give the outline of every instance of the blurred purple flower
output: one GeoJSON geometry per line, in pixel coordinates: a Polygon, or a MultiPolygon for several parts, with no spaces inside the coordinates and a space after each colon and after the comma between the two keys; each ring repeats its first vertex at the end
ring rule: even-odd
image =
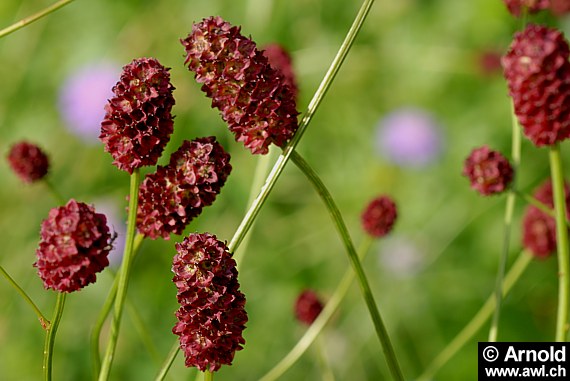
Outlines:
{"type": "Polygon", "coordinates": [[[425,254],[422,250],[419,245],[409,238],[401,236],[394,236],[385,238],[379,248],[379,264],[385,271],[398,277],[406,277],[413,276],[423,268],[426,262],[425,254]]]}
{"type": "Polygon", "coordinates": [[[388,114],[381,119],[377,127],[375,144],[379,154],[395,164],[405,167],[421,167],[429,164],[435,160],[440,155],[442,148],[442,142],[443,138],[439,127],[433,117],[427,112],[420,109],[412,108],[400,108],[388,114]]]}
{"type": "Polygon", "coordinates": [[[92,63],[79,68],[70,74],[60,89],[59,98],[59,108],[66,125],[70,131],[84,140],[89,143],[99,143],[100,126],[105,114],[104,108],[107,102],[113,95],[112,88],[117,81],[120,71],[120,67],[107,63],[92,63]]]}
{"type": "Polygon", "coordinates": [[[113,248],[109,253],[108,258],[111,267],[117,267],[121,264],[125,242],[126,230],[126,226],[125,219],[120,217],[122,214],[119,207],[117,206],[115,202],[109,199],[101,199],[94,202],[93,203],[97,212],[105,215],[107,219],[107,224],[111,232],[111,234],[116,233],[116,238],[113,243],[113,248]]]}

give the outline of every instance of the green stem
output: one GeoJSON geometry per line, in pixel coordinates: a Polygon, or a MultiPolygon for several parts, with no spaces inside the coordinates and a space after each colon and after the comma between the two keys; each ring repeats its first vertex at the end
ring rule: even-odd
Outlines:
{"type": "MultiPolygon", "coordinates": [[[[418,378],[416,381],[427,381],[432,380],[435,374],[462,348],[469,342],[491,316],[496,305],[496,299],[493,293],[486,301],[479,311],[475,314],[471,320],[456,336],[438,355],[418,378]]],[[[504,278],[503,288],[502,286],[503,297],[509,293],[513,286],[520,278],[531,261],[533,257],[530,253],[523,251],[504,278]]]]}
{"type": "Polygon", "coordinates": [[[176,340],[176,341],[169,352],[165,361],[160,369],[159,373],[156,378],[155,381],[163,381],[165,378],[169,370],[178,354],[180,350],[180,346],[178,340],[176,340]]]}
{"type": "Polygon", "coordinates": [[[43,182],[54,199],[59,203],[65,206],[66,202],[66,201],[64,197],[60,194],[50,180],[44,177],[43,182]]]}
{"type": "Polygon", "coordinates": [[[259,194],[247,212],[228,246],[231,253],[237,249],[247,233],[269,194],[275,185],[286,164],[305,131],[327,91],[330,87],[366,18],[374,0],[364,0],[362,5],[338,52],[309,104],[296,133],[292,140],[288,143],[274,165],[259,194]]]}
{"type": "Polygon", "coordinates": [[[0,31],[0,38],[1,38],[24,27],[25,26],[42,18],[50,14],[68,4],[74,0],[61,0],[48,7],[11,25],[1,30],[0,31]]]}
{"type": "Polygon", "coordinates": [[[112,320],[110,340],[109,340],[103,360],[99,377],[99,381],[108,380],[112,363],[114,356],[119,333],[121,320],[127,293],[128,283],[134,250],[134,241],[136,229],[136,219],[139,183],[140,179],[140,173],[138,169],[134,169],[130,181],[129,203],[126,238],[125,247],[120,271],[118,275],[119,280],[116,298],[115,299],[113,320],[112,320]]]}
{"type": "Polygon", "coordinates": [[[394,380],[404,380],[397,358],[387,331],[381,317],[365,274],[341,214],[332,197],[323,183],[318,176],[299,154],[293,152],[292,157],[293,161],[310,181],[327,207],[332,218],[341,237],[353,269],[356,274],[359,285],[370,314],[379,340],[382,346],[386,361],[394,380]]]}
{"type": "Polygon", "coordinates": [[[63,312],[65,304],[66,297],[66,293],[57,293],[56,305],[54,310],[54,314],[52,318],[52,323],[48,329],[46,336],[44,351],[44,360],[43,365],[44,377],[44,381],[51,381],[52,377],[52,368],[53,350],[57,331],[63,312]]]}
{"type": "MultiPolygon", "coordinates": [[[[496,306],[493,316],[488,338],[489,343],[497,341],[499,323],[502,304],[502,285],[509,253],[510,240],[510,236],[516,198],[515,190],[517,177],[516,175],[507,196],[504,218],[504,232],[502,252],[499,259],[499,265],[496,278],[495,289],[496,306]]],[[[515,174],[517,174],[520,166],[521,152],[521,135],[520,130],[514,110],[514,106],[512,106],[511,118],[512,122],[512,146],[511,150],[513,167],[515,174]]]]}
{"type": "Polygon", "coordinates": [[[41,312],[37,306],[29,296],[17,283],[5,270],[0,264],[0,272],[5,278],[12,286],[33,309],[38,317],[41,325],[44,329],[49,329],[50,322],[41,312]]]}
{"type": "Polygon", "coordinates": [[[499,262],[499,267],[497,273],[495,288],[495,303],[497,307],[494,311],[488,338],[488,342],[497,342],[498,328],[500,317],[500,313],[502,306],[502,291],[503,279],[505,274],[510,242],[510,233],[512,224],[512,220],[515,202],[515,195],[512,191],[508,193],[507,198],[504,219],[504,226],[503,247],[499,262]]]}
{"type": "MultiPolygon", "coordinates": [[[[267,155],[258,155],[257,163],[252,184],[250,190],[248,202],[247,201],[248,208],[252,205],[256,195],[258,191],[262,186],[264,182],[267,175],[268,170],[271,157],[272,150],[271,149],[267,155]]],[[[234,254],[234,259],[239,266],[241,266],[244,257],[247,250],[248,243],[251,236],[251,230],[245,236],[241,243],[239,249],[234,254]]]]}
{"type": "Polygon", "coordinates": [[[566,341],[568,329],[568,313],[570,284],[569,277],[569,273],[570,267],[569,262],[568,229],[566,225],[566,197],[561,158],[559,144],[551,146],[549,155],[550,161],[552,181],[556,227],[558,262],[559,288],[558,295],[558,311],[557,316],[555,340],[561,342],[566,341]]]}
{"type": "MultiPolygon", "coordinates": [[[[517,196],[521,198],[529,204],[534,206],[549,216],[553,218],[555,218],[555,211],[545,204],[535,198],[531,196],[526,193],[516,190],[514,190],[517,196]]],[[[566,218],[566,224],[569,228],[570,226],[570,220],[566,218]]]]}
{"type": "MultiPolygon", "coordinates": [[[[90,339],[91,354],[93,370],[93,379],[97,380],[99,376],[99,370],[101,366],[100,351],[99,346],[102,328],[113,306],[118,288],[119,277],[115,276],[112,286],[102,308],[99,313],[98,317],[91,332],[90,339]]],[[[144,238],[143,234],[137,234],[134,240],[132,260],[135,258],[138,252],[144,238]]]]}
{"type": "Polygon", "coordinates": [[[99,348],[100,337],[103,326],[113,306],[118,286],[118,277],[115,277],[112,287],[97,318],[96,322],[91,332],[90,342],[93,372],[93,379],[97,380],[99,376],[99,370],[101,366],[101,362],[99,348]]]}
{"type": "Polygon", "coordinates": [[[213,381],[214,375],[213,377],[213,373],[214,372],[204,371],[204,375],[203,380],[206,381],[213,381]]]}
{"type": "Polygon", "coordinates": [[[323,381],[335,381],[334,373],[331,367],[331,365],[327,357],[326,350],[326,345],[324,341],[322,336],[317,339],[317,346],[316,350],[321,370],[322,378],[323,381]]]}
{"type": "MultiPolygon", "coordinates": [[[[341,302],[347,293],[350,286],[354,279],[354,271],[347,269],[340,282],[329,300],[319,315],[296,344],[284,358],[259,380],[262,381],[274,381],[283,375],[306,351],[315,340],[337,310],[341,302]]],[[[365,257],[373,241],[370,237],[367,237],[359,249],[360,256],[361,260],[365,257]]]]}
{"type": "Polygon", "coordinates": [[[540,210],[548,215],[553,218],[555,218],[555,214],[554,210],[550,208],[546,205],[540,201],[526,193],[522,192],[518,190],[514,190],[515,194],[529,204],[536,207],[540,210]]]}

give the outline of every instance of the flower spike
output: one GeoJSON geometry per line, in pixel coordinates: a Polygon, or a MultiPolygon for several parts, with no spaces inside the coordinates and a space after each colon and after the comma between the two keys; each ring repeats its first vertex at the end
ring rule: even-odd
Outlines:
{"type": "Polygon", "coordinates": [[[173,260],[172,270],[175,274],[173,280],[178,290],[177,296],[180,307],[176,313],[177,321],[172,332],[180,337],[180,345],[185,355],[187,367],[196,367],[202,371],[217,371],[223,364],[230,365],[237,350],[241,350],[245,341],[242,334],[248,319],[245,309],[245,297],[239,290],[238,274],[235,262],[225,244],[217,239],[214,234],[190,234],[182,243],[176,244],[177,253],[173,260]]]}
{"type": "Polygon", "coordinates": [[[213,136],[189,141],[184,141],[180,148],[171,155],[170,162],[166,167],[159,166],[156,172],[146,176],[139,188],[139,193],[137,217],[137,226],[140,233],[154,240],[161,236],[165,239],[169,239],[170,233],[181,234],[188,224],[201,213],[202,209],[212,204],[219,193],[231,171],[230,156],[213,136]]]}
{"type": "Polygon", "coordinates": [[[192,32],[182,42],[186,52],[185,63],[190,71],[195,72],[195,80],[202,85],[202,89],[212,100],[212,107],[219,108],[222,117],[234,134],[236,141],[240,141],[254,154],[267,154],[270,143],[282,147],[292,138],[298,127],[295,96],[290,87],[284,84],[284,76],[270,66],[267,59],[252,40],[241,35],[240,28],[229,24],[219,17],[211,17],[193,25],[192,32]]]}
{"type": "Polygon", "coordinates": [[[151,166],[156,164],[170,138],[173,131],[173,117],[170,112],[175,102],[172,93],[174,88],[170,82],[170,76],[167,69],[154,58],[139,58],[124,67],[120,80],[113,88],[115,96],[109,100],[105,108],[106,114],[101,126],[100,140],[105,144],[105,150],[111,154],[114,159],[114,165],[130,174],[136,169],[145,166],[151,166]]]}
{"type": "Polygon", "coordinates": [[[516,34],[508,52],[503,58],[504,74],[508,83],[509,93],[513,99],[514,109],[525,135],[538,147],[553,145],[570,137],[570,64],[568,60],[570,53],[570,48],[562,33],[558,30],[538,25],[529,24],[525,30],[516,34]]]}

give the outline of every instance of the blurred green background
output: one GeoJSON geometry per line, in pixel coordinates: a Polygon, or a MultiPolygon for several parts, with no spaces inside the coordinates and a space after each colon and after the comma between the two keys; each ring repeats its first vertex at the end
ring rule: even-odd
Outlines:
{"type": "MultiPolygon", "coordinates": [[[[477,195],[461,175],[463,161],[473,147],[488,144],[510,156],[511,119],[510,103],[500,69],[486,74],[479,65],[483,52],[505,52],[521,22],[508,14],[501,0],[458,1],[430,0],[377,1],[339,74],[299,146],[299,152],[313,165],[336,199],[357,246],[364,238],[358,219],[366,203],[377,194],[390,193],[398,203],[399,219],[392,236],[374,244],[364,264],[407,380],[414,379],[473,316],[493,290],[503,234],[504,196],[484,198],[477,195]],[[420,108],[434,116],[442,135],[442,151],[436,160],[420,168],[401,167],[388,160],[374,145],[379,120],[392,111],[404,107],[420,108]],[[410,248],[402,260],[400,244],[410,248]]],[[[0,40],[0,263],[26,290],[47,316],[51,316],[56,294],[45,291],[33,267],[40,223],[57,204],[42,184],[26,186],[10,171],[5,158],[12,143],[25,139],[39,144],[51,157],[50,180],[63,195],[85,202],[114,204],[123,219],[129,177],[115,168],[102,145],[82,140],[66,126],[58,101],[62,85],[72,72],[92,63],[114,63],[117,69],[138,57],[153,56],[170,68],[175,91],[175,132],[160,163],[186,139],[215,134],[232,156],[233,172],[217,200],[186,231],[211,232],[229,241],[244,214],[258,159],[236,142],[184,66],[181,40],[191,29],[192,22],[217,14],[249,34],[260,46],[277,41],[291,51],[300,88],[299,111],[304,110],[334,56],[360,5],[360,1],[321,0],[97,1],[78,0],[54,14],[0,40]]],[[[293,318],[293,301],[304,288],[314,288],[326,301],[349,264],[326,210],[303,175],[290,163],[257,220],[244,260],[240,264],[240,284],[247,298],[248,323],[245,350],[236,353],[233,366],[220,369],[215,380],[255,380],[275,366],[307,329],[293,318]]],[[[380,346],[358,288],[353,286],[335,318],[322,335],[326,356],[337,380],[376,380],[390,379],[380,346]]],[[[145,241],[133,270],[128,297],[139,310],[161,361],[176,338],[171,332],[177,306],[170,265],[179,236],[168,241],[145,241]]],[[[499,332],[501,341],[552,341],[556,303],[556,260],[534,261],[505,302],[499,332]]],[[[40,380],[44,333],[31,309],[4,280],[0,280],[0,380],[40,380]]],[[[54,380],[90,380],[88,336],[113,279],[104,272],[96,283],[69,297],[56,342],[54,380]]],[[[112,380],[153,380],[159,365],[146,349],[127,312],[123,323],[112,380]]],[[[435,380],[475,380],[477,367],[477,341],[487,340],[487,326],[436,375],[435,380]]],[[[529,192],[548,175],[547,150],[537,150],[524,138],[518,185],[529,192]]],[[[0,1],[0,28],[10,24],[52,3],[48,0],[0,1]]],[[[321,380],[318,350],[314,346],[283,376],[284,380],[321,380]]],[[[520,251],[520,219],[525,205],[517,201],[509,264],[520,251]]],[[[170,372],[171,380],[191,380],[195,371],[185,369],[180,355],[170,372]]],[[[532,18],[568,30],[569,21],[544,14],[532,18]]]]}

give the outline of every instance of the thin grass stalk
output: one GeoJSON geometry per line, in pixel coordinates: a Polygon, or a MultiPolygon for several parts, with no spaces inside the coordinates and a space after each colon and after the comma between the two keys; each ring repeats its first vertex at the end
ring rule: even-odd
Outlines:
{"type": "Polygon", "coordinates": [[[293,151],[292,160],[309,180],[314,187],[325,204],[330,214],[341,237],[361,290],[379,340],[382,347],[387,365],[394,380],[403,381],[404,378],[390,338],[382,319],[365,274],[341,214],[327,188],[318,176],[299,154],[293,151]]]}
{"type": "Polygon", "coordinates": [[[115,351],[119,333],[121,320],[126,298],[131,267],[136,229],[136,218],[140,177],[140,173],[139,169],[135,169],[130,177],[129,206],[127,224],[126,240],[121,269],[118,276],[119,280],[117,292],[114,305],[114,313],[111,328],[111,334],[102,363],[101,370],[99,376],[99,381],[104,381],[109,379],[110,372],[112,363],[114,359],[115,351]]]}
{"type": "Polygon", "coordinates": [[[46,8],[11,25],[0,30],[0,38],[1,38],[22,28],[50,14],[61,8],[66,5],[74,1],[75,0],[61,0],[52,5],[47,7],[46,8]]]}

